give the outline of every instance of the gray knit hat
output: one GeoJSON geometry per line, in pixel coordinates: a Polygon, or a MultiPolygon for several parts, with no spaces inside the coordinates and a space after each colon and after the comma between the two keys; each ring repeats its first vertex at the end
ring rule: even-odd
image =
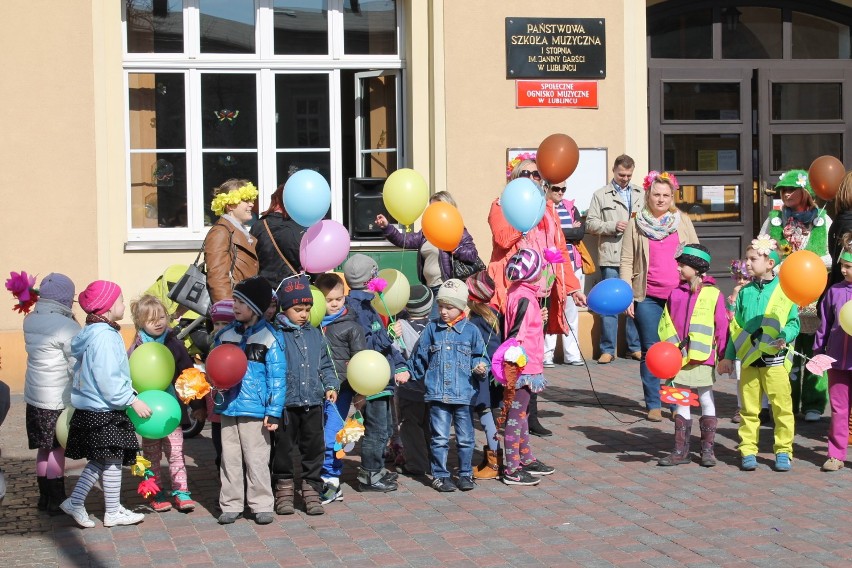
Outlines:
{"type": "Polygon", "coordinates": [[[434,297],[432,291],[427,287],[421,284],[411,286],[409,300],[406,305],[407,312],[413,317],[423,317],[428,315],[431,311],[434,301],[434,297]]]}
{"type": "Polygon", "coordinates": [[[343,265],[343,271],[346,282],[349,287],[354,290],[362,290],[367,282],[378,276],[378,265],[373,259],[363,254],[353,254],[343,265]]]}
{"type": "Polygon", "coordinates": [[[50,273],[42,279],[39,289],[39,298],[53,300],[70,308],[73,302],[75,291],[75,286],[71,279],[65,275],[60,273],[50,273]]]}
{"type": "Polygon", "coordinates": [[[464,311],[467,307],[468,297],[469,292],[467,285],[462,281],[458,279],[451,279],[444,282],[439,289],[437,296],[437,301],[446,303],[459,309],[464,311]]]}

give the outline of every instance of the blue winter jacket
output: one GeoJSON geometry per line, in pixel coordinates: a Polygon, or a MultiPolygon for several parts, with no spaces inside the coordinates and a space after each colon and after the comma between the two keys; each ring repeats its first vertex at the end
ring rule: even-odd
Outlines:
{"type": "Polygon", "coordinates": [[[71,343],[71,351],[76,360],[71,388],[71,404],[74,409],[102,412],[114,410],[123,410],[135,400],[136,394],[131,384],[128,358],[123,340],[119,332],[106,323],[93,323],[85,326],[74,338],[71,343]]]}
{"type": "Polygon", "coordinates": [[[391,374],[386,390],[392,392],[395,386],[393,378],[393,373],[408,371],[408,367],[405,359],[400,352],[393,348],[393,343],[380,317],[371,304],[374,294],[363,290],[351,290],[346,301],[346,306],[353,314],[364,330],[367,348],[377,351],[386,356],[391,368],[391,374]]]}
{"type": "Polygon", "coordinates": [[[287,364],[287,383],[285,407],[301,407],[321,405],[328,390],[339,390],[340,382],[335,373],[327,342],[320,331],[308,322],[302,327],[294,327],[282,313],[278,315],[284,340],[287,364]]]}
{"type": "Polygon", "coordinates": [[[238,417],[272,418],[277,422],[281,417],[285,400],[287,364],[284,349],[284,340],[280,332],[265,320],[261,320],[249,328],[238,322],[233,322],[217,334],[214,341],[214,347],[226,343],[237,345],[245,352],[248,360],[248,368],[242,382],[223,392],[224,398],[216,396],[215,412],[222,415],[238,417]]]}

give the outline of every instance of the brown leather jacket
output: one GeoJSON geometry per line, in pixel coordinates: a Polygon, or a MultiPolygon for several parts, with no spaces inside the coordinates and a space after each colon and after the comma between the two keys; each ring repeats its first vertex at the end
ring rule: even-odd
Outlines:
{"type": "Polygon", "coordinates": [[[231,298],[234,284],[258,274],[259,267],[254,240],[250,243],[243,232],[238,230],[226,219],[221,218],[209,230],[204,247],[207,272],[207,284],[212,304],[223,299],[231,298]]]}

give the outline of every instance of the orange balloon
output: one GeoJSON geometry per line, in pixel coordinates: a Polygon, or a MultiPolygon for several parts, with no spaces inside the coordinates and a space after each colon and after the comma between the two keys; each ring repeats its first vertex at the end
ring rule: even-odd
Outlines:
{"type": "Polygon", "coordinates": [[[575,170],[579,161],[579,149],[576,143],[570,136],[557,133],[549,136],[542,141],[538,148],[536,155],[536,167],[544,179],[552,183],[560,183],[569,177],[575,170]]]}
{"type": "Polygon", "coordinates": [[[842,162],[833,156],[827,155],[819,157],[813,161],[808,171],[808,175],[811,186],[816,194],[823,199],[828,201],[834,199],[839,189],[840,184],[846,173],[842,162]]]}
{"type": "Polygon", "coordinates": [[[448,203],[435,201],[425,209],[422,219],[422,230],[426,239],[439,249],[449,252],[454,251],[458,246],[463,236],[464,224],[458,209],[448,203]]]}
{"type": "Polygon", "coordinates": [[[817,300],[826,288],[828,277],[827,270],[820,256],[810,251],[800,250],[787,257],[780,266],[779,283],[786,296],[796,304],[802,307],[806,306],[817,300]]]}

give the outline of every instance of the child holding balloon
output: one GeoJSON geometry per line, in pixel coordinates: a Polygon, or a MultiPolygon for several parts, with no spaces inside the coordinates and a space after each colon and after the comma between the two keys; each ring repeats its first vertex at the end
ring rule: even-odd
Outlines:
{"type": "MultiPolygon", "coordinates": [[[[211,328],[211,338],[212,338],[234,321],[233,300],[229,298],[218,301],[211,306],[209,316],[211,328]]],[[[221,436],[221,419],[219,415],[214,412],[213,392],[205,396],[206,410],[205,415],[199,414],[195,418],[207,417],[211,425],[211,437],[216,455],[215,459],[215,463],[218,469],[221,464],[222,447],[221,436]]]]}
{"type": "Polygon", "coordinates": [[[131,384],[128,360],[117,320],[124,318],[125,306],[120,287],[113,282],[98,280],[90,284],[78,296],[79,305],[86,313],[86,325],[72,342],[72,355],[76,358],[71,394],[71,404],[76,409],[70,423],[66,453],[67,458],[88,460],[70,497],[59,506],[84,529],[96,526],[85,508],[85,498],[94,485],[101,477],[105,503],[104,526],[132,525],[144,521],[144,515],[129,511],[120,505],[122,473],[121,465],[134,465],[139,447],[134,428],[126,412],[130,407],[142,418],[149,418],[152,413],[147,404],[138,398],[131,384]]]}

